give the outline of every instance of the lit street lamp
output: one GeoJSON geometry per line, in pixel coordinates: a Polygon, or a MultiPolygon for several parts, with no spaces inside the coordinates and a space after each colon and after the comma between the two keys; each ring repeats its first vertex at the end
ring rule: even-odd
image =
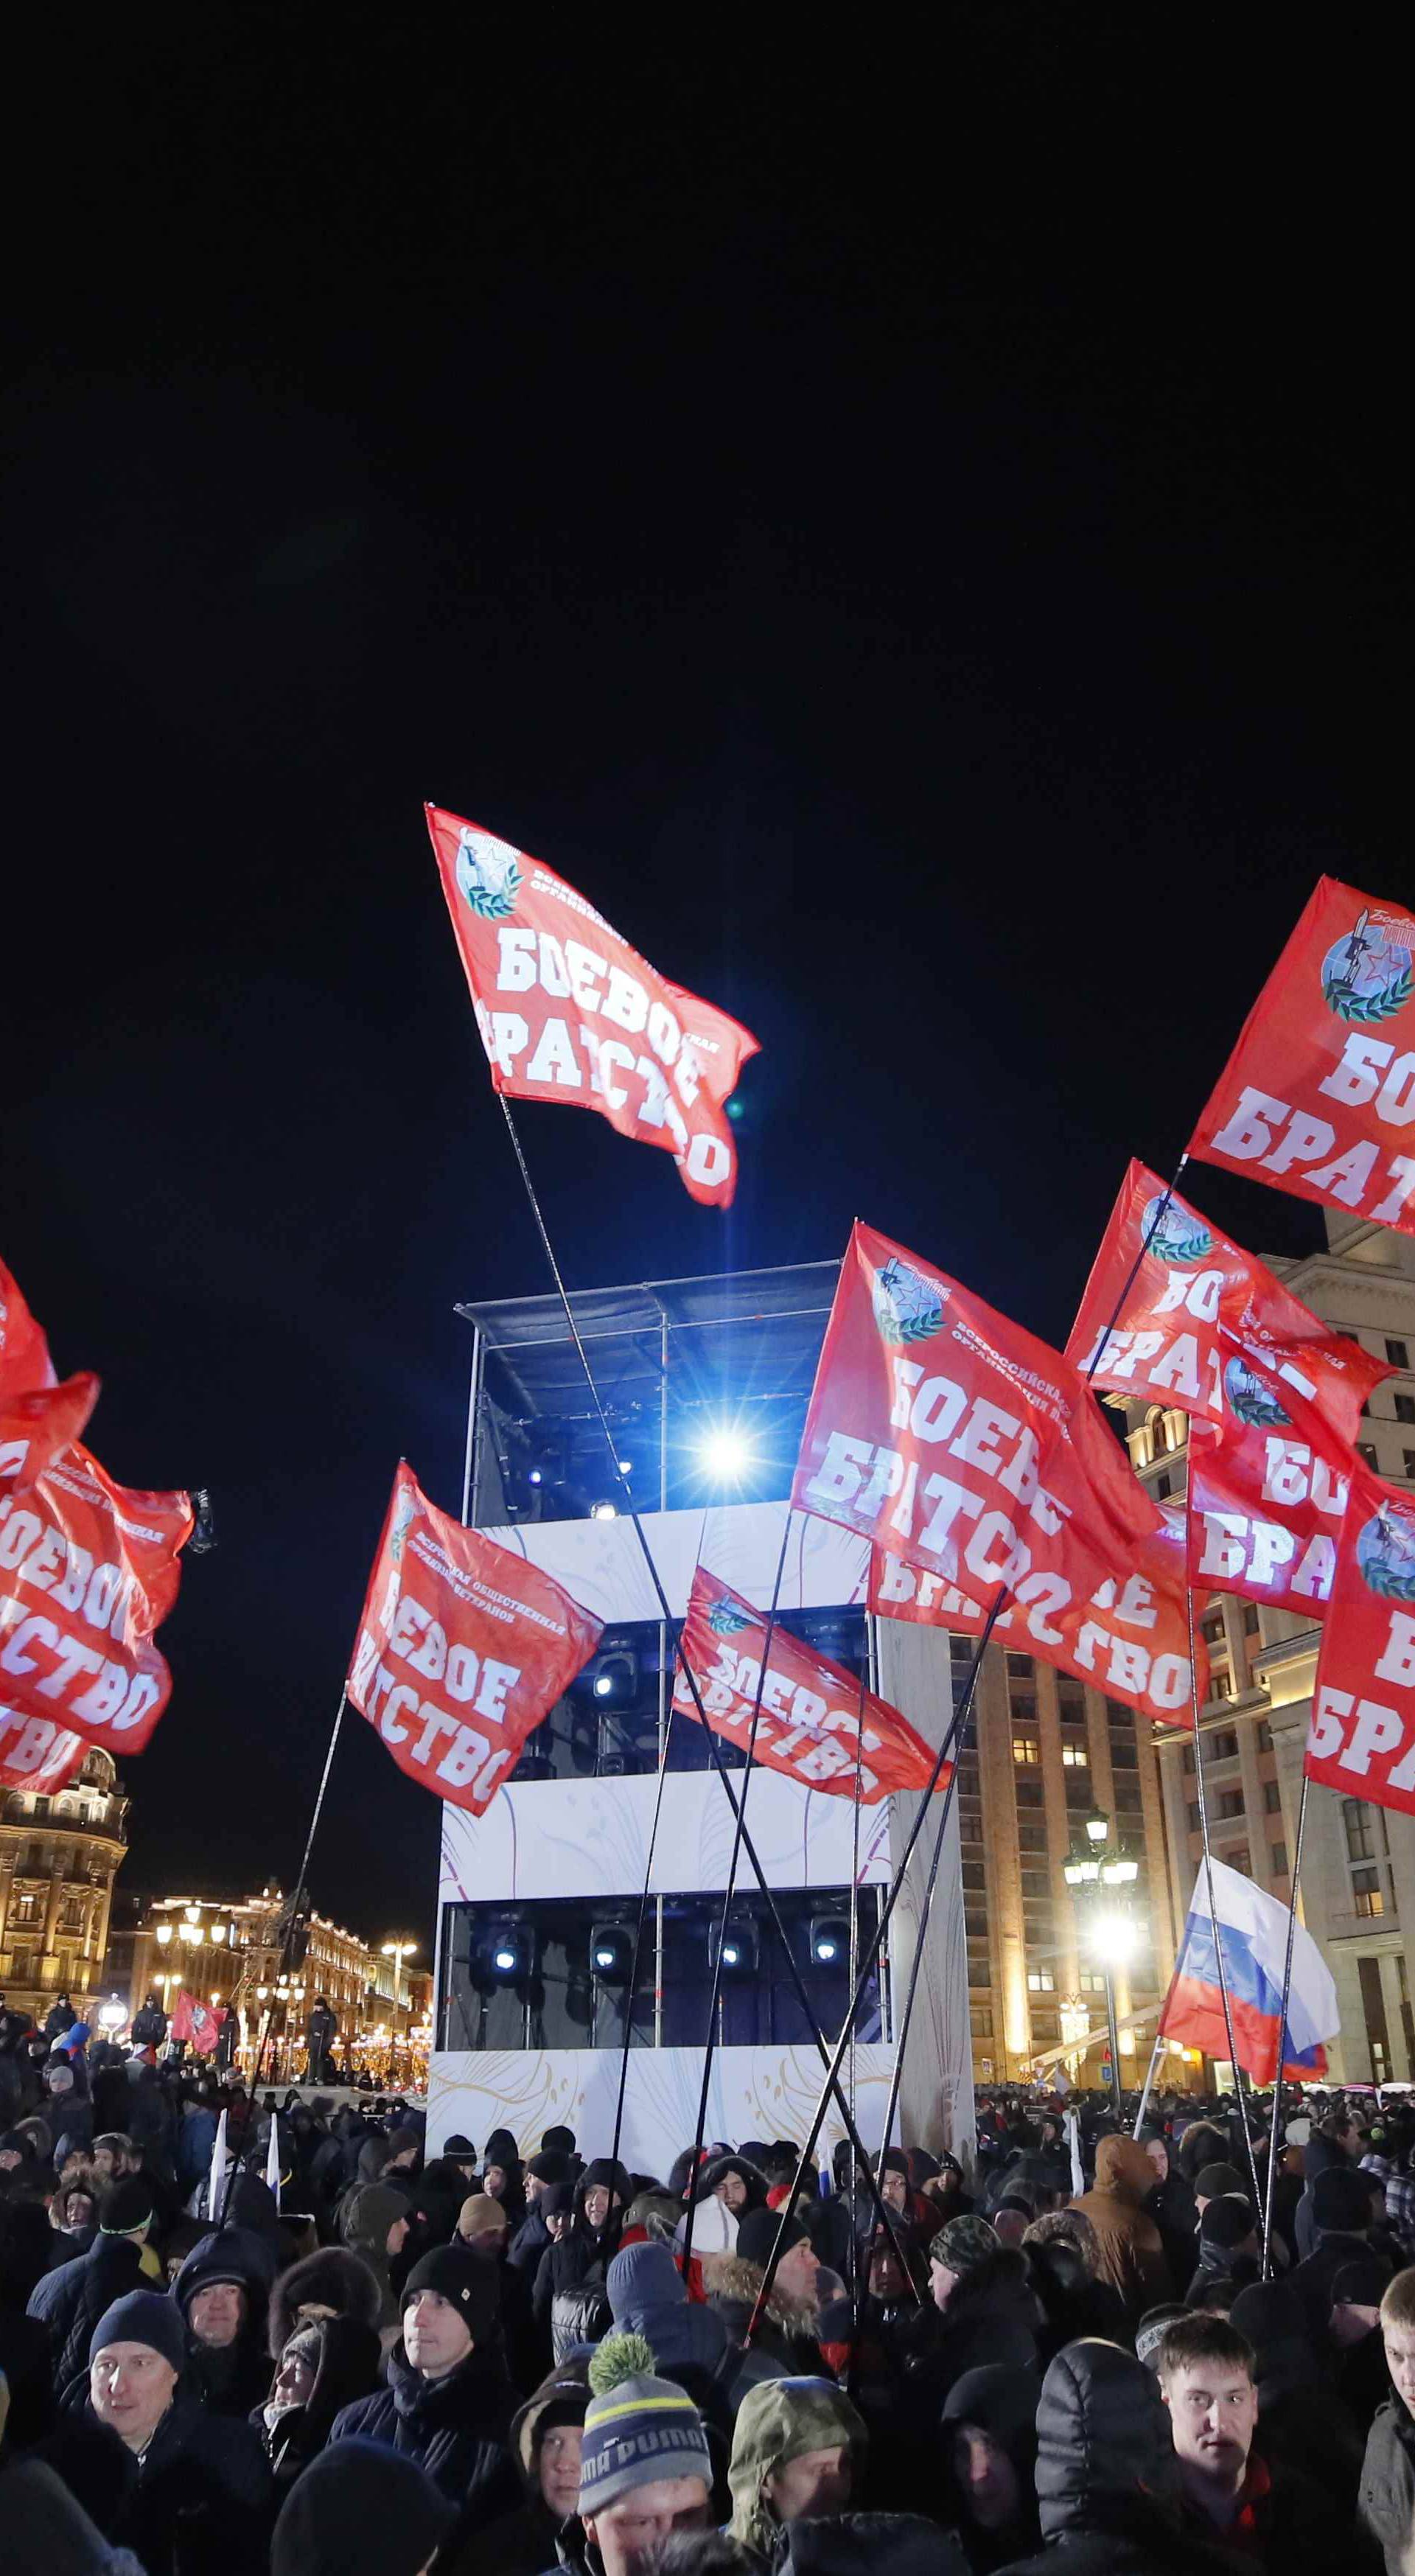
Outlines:
{"type": "Polygon", "coordinates": [[[1129,1892],[1139,1877],[1139,1863],[1113,1834],[1113,1820],[1097,1811],[1085,1819],[1083,1835],[1074,1842],[1062,1873],[1072,1892],[1087,1951],[1104,1973],[1113,2101],[1118,2116],[1122,2108],[1114,1972],[1128,1965],[1139,1945],[1140,1927],[1130,1909],[1129,1892]]]}

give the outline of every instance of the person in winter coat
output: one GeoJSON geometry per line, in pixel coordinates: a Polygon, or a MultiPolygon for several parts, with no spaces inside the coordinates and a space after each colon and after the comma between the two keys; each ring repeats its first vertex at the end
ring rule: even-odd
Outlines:
{"type": "Polygon", "coordinates": [[[767,2206],[768,2182],[759,2168],[741,2155],[727,2154],[704,2164],[700,2170],[694,2197],[699,2203],[712,2196],[722,2201],[733,2217],[739,2219],[748,2210],[767,2206]]]}
{"type": "Polygon", "coordinates": [[[523,2169],[514,2138],[509,2130],[497,2129],[488,2138],[482,2178],[482,2190],[506,2209],[509,2230],[519,2229],[525,2215],[526,2199],[523,2184],[523,2169]]]}
{"type": "Polygon", "coordinates": [[[338,2020],[326,1996],[321,1993],[316,1995],[306,2026],[307,2080],[312,2084],[332,2083],[334,2079],[331,2063],[332,2052],[339,2028],[338,2020]]]}
{"type": "Polygon", "coordinates": [[[1012,2562],[1006,2576],[1217,2576],[1234,2568],[1235,2560],[1198,2539],[1183,2527],[1178,2474],[1169,2419],[1155,2375],[1131,2355],[1106,2341],[1084,2340],[1067,2347],[1052,2361],[1041,2384],[1037,2415],[1036,2499],[1043,2545],[1040,2551],[1012,2562]]]}
{"type": "Polygon", "coordinates": [[[8,2393],[10,2439],[21,2448],[38,2440],[50,2427],[54,2405],[49,2332],[43,2322],[27,2313],[27,2303],[47,2269],[52,2234],[42,2203],[29,2200],[0,2200],[0,2384],[8,2393]]]}
{"type": "Polygon", "coordinates": [[[1383,2553],[1386,2576],[1405,2576],[1412,2532],[1415,2528],[1415,2268],[1406,2268],[1389,2283],[1381,2300],[1381,2329],[1393,2393],[1376,2414],[1367,2439],[1360,2480],[1358,2507],[1358,2526],[1383,2553]]]}
{"type": "Polygon", "coordinates": [[[296,2326],[279,2354],[269,2398],[251,2414],[252,2425],[261,2437],[278,2491],[283,2495],[327,2443],[335,2418],[344,2408],[375,2392],[381,2359],[378,2336],[370,2325],[345,2315],[314,2318],[296,2326]]]}
{"type": "Polygon", "coordinates": [[[560,2359],[573,2343],[595,2339],[609,2320],[604,2286],[608,2265],[617,2251],[624,2213],[634,2194],[629,2176],[622,2164],[602,2157],[586,2165],[575,2186],[572,2223],[565,2237],[547,2247],[537,2271],[533,2292],[533,2311],[539,2331],[550,2334],[553,2359],[560,2359]]]}
{"type": "Polygon", "coordinates": [[[578,2519],[562,2536],[558,2554],[568,2568],[595,2576],[638,2576],[648,2553],[676,2535],[710,2530],[712,2470],[704,2428],[692,2402],[679,2387],[652,2374],[647,2348],[636,2335],[611,2335],[589,2361],[591,2395],[583,2429],[578,2519]]]}
{"type": "Polygon", "coordinates": [[[687,2390],[702,2415],[717,2468],[719,2447],[724,2475],[732,2437],[732,2417],[724,2375],[727,2365],[729,2333],[716,2307],[690,2298],[673,2248],[653,2239],[622,2248],[608,2268],[606,2285],[614,2332],[640,2335],[651,2350],[655,2372],[687,2390]]]}
{"type": "Polygon", "coordinates": [[[344,2225],[346,2249],[361,2259],[378,2283],[380,2297],[379,2330],[390,2341],[398,2330],[399,2306],[390,2278],[390,2263],[401,2251],[410,2223],[410,2210],[406,2194],[380,2182],[361,2185],[344,2225]]]}
{"type": "Polygon", "coordinates": [[[1047,2212],[1024,2232],[1022,2247],[1030,2266],[1031,2282],[1045,2319],[1038,2341],[1040,2367],[1044,2368],[1065,2343],[1087,2335],[1124,2343],[1127,2334],[1124,2304],[1114,2287],[1097,2279],[1098,2244],[1089,2221],[1078,2208],[1047,2212]]]}
{"type": "Polygon", "coordinates": [[[330,2436],[333,2445],[354,2436],[386,2443],[417,2462],[478,2530],[519,2501],[519,2484],[508,2444],[516,2397],[499,2346],[496,2269],[461,2246],[449,2245],[430,2251],[410,2275],[402,2296],[402,2334],[387,2356],[387,2386],[341,2411],[330,2436]]]}
{"type": "Polygon", "coordinates": [[[1127,2135],[1104,2136],[1097,2147],[1093,2188],[1072,2203],[1089,2218],[1097,2240],[1097,2276],[1120,2292],[1131,2328],[1146,2310],[1175,2296],[1158,2229],[1145,2212],[1144,2203],[1154,2181],[1154,2172],[1144,2148],[1127,2135]]]}
{"type": "Polygon", "coordinates": [[[93,2331],[87,2378],[76,2381],[64,2403],[67,2423],[93,2440],[96,2427],[118,2446],[113,2455],[122,2472],[112,2507],[102,2523],[106,2538],[135,2553],[148,2576],[185,2576],[188,2567],[199,2567],[205,2576],[237,2576],[263,2561],[273,2500],[270,2477],[258,2440],[247,2424],[213,2417],[178,2384],[185,2354],[181,2313],[167,2295],[139,2290],[115,2301],[93,2331]]]}
{"type": "Polygon", "coordinates": [[[1139,2131],[1138,2139],[1150,2161],[1154,2177],[1143,2207],[1157,2227],[1172,2280],[1176,2282],[1187,2278],[1194,2267],[1198,2224],[1198,2213],[1191,2179],[1172,2156],[1167,2141],[1159,2128],[1150,2123],[1139,2131]]]}
{"type": "Polygon", "coordinates": [[[785,2221],[785,2250],[776,2269],[761,2322],[750,2348],[743,2343],[765,2276],[766,2268],[782,2222],[779,2214],[766,2208],[747,2212],[739,2224],[734,2253],[704,2256],[702,2269],[708,2300],[721,2319],[739,2359],[724,2366],[724,2376],[731,2380],[732,2403],[739,2404],[746,2389],[762,2377],[825,2375],[818,2337],[817,2259],[803,2225],[789,2215],[785,2221]]]}
{"type": "Polygon", "coordinates": [[[151,2201],[140,2179],[130,2177],[110,2187],[100,2205],[100,2231],[88,2253],[58,2267],[36,2282],[26,2313],[44,2323],[50,2338],[53,2391],[59,2398],[86,2365],[93,2331],[115,2299],[144,2285],[144,2259],[152,2216],[151,2201]]]}
{"type": "Polygon", "coordinates": [[[540,2260],[551,2239],[540,2204],[544,2193],[555,2185],[572,2182],[571,2159],[551,2149],[542,2152],[527,2163],[524,2175],[526,2210],[524,2218],[512,2234],[507,2259],[512,2267],[526,2274],[529,2283],[533,2283],[540,2260]]]}
{"type": "Polygon", "coordinates": [[[868,2444],[865,2422],[844,2392],[828,2379],[790,2377],[761,2382],[745,2394],[735,2421],[729,2475],[733,2511],[727,2529],[761,2572],[770,2569],[784,2526],[800,2517],[838,2514],[849,2508],[863,2472],[868,2444]]]}
{"type": "Polygon", "coordinates": [[[455,2527],[456,2511],[425,2473],[384,2446],[354,2439],[320,2455],[287,2493],[275,2526],[270,2555],[271,2576],[420,2576],[436,2560],[441,2567],[440,2549],[455,2527]]]}
{"type": "Polygon", "coordinates": [[[347,2248],[330,2246],[317,2249],[278,2274],[269,2293],[267,2350],[276,2361],[299,2326],[334,2316],[351,2319],[377,2334],[382,2305],[378,2280],[365,2260],[347,2248]]]}
{"type": "Polygon", "coordinates": [[[509,2433],[512,2452],[524,2486],[524,2502],[491,2523],[464,2535],[460,2529],[446,2545],[439,2566],[440,2576],[538,2576],[555,2565],[558,2535],[578,2509],[583,2424],[590,2395],[586,2361],[577,2357],[556,2366],[514,2416],[509,2433]]]}
{"type": "Polygon", "coordinates": [[[1321,2170],[1313,2187],[1311,2204],[1316,2234],[1312,2249],[1287,2277],[1302,2308],[1305,2327],[1320,2355],[1330,2357],[1330,2318],[1332,2283],[1346,2263],[1370,2259],[1371,2178],[1344,2161],[1321,2170]]]}
{"type": "Polygon", "coordinates": [[[187,2330],[187,2380],[210,2413],[247,2419],[264,2398],[271,2382],[271,2364],[265,2345],[268,2294],[273,2268],[262,2240],[235,2226],[202,2237],[179,2269],[171,2291],[187,2330]]]}
{"type": "Polygon", "coordinates": [[[1324,2173],[1349,2171],[1356,2165],[1363,2148],[1356,2121],[1344,2114],[1332,2114],[1309,2136],[1304,2153],[1304,2190],[1296,2209],[1293,2226],[1299,2262],[1304,2261],[1316,2250],[1319,2226],[1315,2203],[1316,2185],[1324,2173]]]}
{"type": "Polygon", "coordinates": [[[1249,2285],[1234,2299],[1229,2321],[1254,2350],[1253,2375],[1258,2397],[1258,2446],[1265,2459],[1301,2470],[1316,2478],[1351,2517],[1355,2509],[1366,2431],[1327,2380],[1288,2279],[1249,2285]]]}
{"type": "Polygon", "coordinates": [[[1193,2312],[1174,2321],[1165,2332],[1158,2354],[1158,2386],[1169,2410],[1187,2528],[1205,2542],[1238,2547],[1280,2576],[1319,2576],[1339,2560],[1350,2537],[1347,2520],[1314,2480],[1287,2464],[1271,2462],[1253,2445],[1260,2415],[1251,2348],[1226,2319],[1193,2312]]]}
{"type": "Polygon", "coordinates": [[[943,2406],[942,2429],[951,2447],[950,2465],[959,2507],[958,2538],[973,2576],[985,2576],[1041,2543],[1033,2486],[1037,2445],[1036,2417],[1041,2384],[1033,2371],[988,2364],[967,2372],[954,2383],[943,2406]]]}
{"type": "Polygon", "coordinates": [[[146,2049],[160,2049],[167,2039],[170,2019],[162,2009],[155,1990],[149,1990],[142,2006],[131,2024],[130,2036],[133,2046],[146,2049]]]}
{"type": "Polygon", "coordinates": [[[1250,2200],[1236,2193],[1211,2202],[1204,2209],[1198,2236],[1198,2262],[1184,2293],[1188,2305],[1199,2305],[1203,2300],[1206,2284],[1221,2277],[1233,2283],[1235,2293],[1259,2280],[1261,2272],[1261,2256],[1256,2217],[1250,2200]]]}
{"type": "Polygon", "coordinates": [[[947,2222],[929,2248],[929,2304],[901,2339],[906,2370],[899,2389],[900,2421],[918,2442],[932,2440],[947,2394],[963,2374],[988,2364],[1035,2369],[1044,2315],[1031,2282],[1029,2261],[1021,2250],[1002,2246],[989,2223],[974,2211],[947,2222]]]}
{"type": "Polygon", "coordinates": [[[67,1991],[57,1997],[43,2025],[43,2034],[51,2043],[65,2036],[74,2026],[78,2018],[67,1991]]]}

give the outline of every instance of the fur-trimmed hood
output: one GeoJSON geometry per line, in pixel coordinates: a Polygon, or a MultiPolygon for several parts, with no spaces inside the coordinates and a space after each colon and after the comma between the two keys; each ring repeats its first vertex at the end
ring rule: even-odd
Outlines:
{"type": "MultiPolygon", "coordinates": [[[[720,2310],[731,2334],[734,2323],[733,2310],[745,2308],[748,2318],[754,2308],[765,2275],[762,2269],[736,2254],[709,2254],[702,2256],[702,2279],[709,2302],[720,2310]]],[[[764,2313],[786,2334],[816,2338],[816,2313],[812,2304],[792,2301],[775,2279],[764,2313]]]]}
{"type": "Polygon", "coordinates": [[[332,2246],[319,2249],[289,2266],[277,2279],[270,2294],[268,2349],[276,2360],[297,2323],[297,2311],[304,2306],[325,2307],[377,2331],[382,2307],[380,2284],[363,2256],[351,2250],[332,2246]]]}

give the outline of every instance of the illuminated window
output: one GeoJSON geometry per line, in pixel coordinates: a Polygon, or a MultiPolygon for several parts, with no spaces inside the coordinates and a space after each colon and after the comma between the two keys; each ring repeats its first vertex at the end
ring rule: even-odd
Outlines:
{"type": "Polygon", "coordinates": [[[1037,1739],[1027,1735],[1015,1735],[1012,1747],[1014,1763],[1022,1765],[1036,1765],[1039,1760],[1039,1748],[1037,1739]]]}
{"type": "Polygon", "coordinates": [[[1027,1975],[1027,1984],[1029,1991],[1036,1993],[1052,1993],[1055,1989],[1055,1980],[1052,1971],[1042,1969],[1029,1971],[1027,1975]]]}
{"type": "Polygon", "coordinates": [[[1064,1767],[1088,1767],[1089,1761],[1088,1749],[1084,1745],[1067,1741],[1062,1744],[1062,1762],[1064,1767]]]}
{"type": "Polygon", "coordinates": [[[1382,1916],[1385,1910],[1384,1897],[1378,1869],[1374,1866],[1352,1869],[1352,1882],[1355,1912],[1358,1916],[1369,1917],[1382,1916]]]}

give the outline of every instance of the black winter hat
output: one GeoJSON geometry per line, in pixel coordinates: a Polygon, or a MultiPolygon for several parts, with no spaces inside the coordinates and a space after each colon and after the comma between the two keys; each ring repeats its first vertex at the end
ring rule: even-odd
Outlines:
{"type": "Polygon", "coordinates": [[[124,2175],[109,2184],[97,2203],[100,2234],[112,2236],[131,2234],[145,2224],[150,2224],[154,2216],[154,2202],[150,2184],[140,2175],[124,2175]]]}
{"type": "Polygon", "coordinates": [[[571,2160],[568,2154],[554,2150],[544,2151],[530,2159],[525,2168],[527,2174],[547,2185],[569,2182],[572,2178],[571,2160]]]}
{"type": "MultiPolygon", "coordinates": [[[[735,2252],[743,2259],[765,2269],[783,2222],[783,2213],[767,2208],[744,2211],[738,2222],[735,2252]]],[[[784,2217],[785,2231],[782,2248],[783,2254],[806,2239],[807,2231],[799,2220],[789,2214],[784,2217]]]]}
{"type": "Polygon", "coordinates": [[[457,2521],[457,2508],[415,2462],[384,2444],[354,2437],[322,2451],[295,2481],[276,2520],[271,2553],[272,2576],[417,2576],[457,2521]]]}
{"type": "Polygon", "coordinates": [[[582,2195],[594,2187],[604,2187],[617,2194],[625,2208],[633,2196],[633,2187],[627,2171],[622,2163],[608,2157],[599,2157],[587,2164],[579,2178],[582,2195]]]}
{"type": "Polygon", "coordinates": [[[1201,2222],[1201,2242],[1218,2250],[1230,2251],[1239,2245],[1254,2229],[1256,2222],[1251,2201],[1240,2195],[1223,2196],[1207,2206],[1201,2222]]]}
{"type": "Polygon", "coordinates": [[[1201,2168],[1194,2179],[1193,2187],[1196,2197],[1211,2201],[1230,2194],[1244,2192],[1244,2178],[1233,2165],[1225,2163],[1210,2163],[1201,2168]]]}
{"type": "Polygon", "coordinates": [[[471,2140],[460,2133],[454,2133],[444,2143],[441,2153],[444,2158],[450,2157],[462,2161],[475,2159],[477,2150],[471,2140]]]}
{"type": "Polygon", "coordinates": [[[1332,2306],[1347,2303],[1378,2308],[1391,2278],[1390,2267],[1379,2255],[1372,2254],[1343,2264],[1333,2277],[1330,2294],[1332,2306]]]}
{"type": "Polygon", "coordinates": [[[575,2185],[569,2181],[549,2184],[540,2197],[537,2206],[542,2217],[573,2212],[575,2197],[575,2185]]]}
{"type": "Polygon", "coordinates": [[[565,2125],[552,2125],[542,2134],[541,2151],[552,2151],[574,2156],[576,2143],[573,2131],[565,2125]]]}
{"type": "Polygon", "coordinates": [[[1315,2226],[1321,2232],[1362,2232],[1372,2224],[1372,2197],[1376,2179],[1348,2165],[1327,2168],[1317,2175],[1312,2185],[1312,2213],[1315,2226]]]}
{"type": "Polygon", "coordinates": [[[404,2308],[419,2291],[429,2289],[441,2295],[462,2317],[475,2344],[485,2339],[494,2330],[499,2313],[499,2279],[497,2265],[480,2259],[464,2246],[457,2242],[434,2246],[411,2268],[403,2287],[399,2308],[404,2308]]]}

